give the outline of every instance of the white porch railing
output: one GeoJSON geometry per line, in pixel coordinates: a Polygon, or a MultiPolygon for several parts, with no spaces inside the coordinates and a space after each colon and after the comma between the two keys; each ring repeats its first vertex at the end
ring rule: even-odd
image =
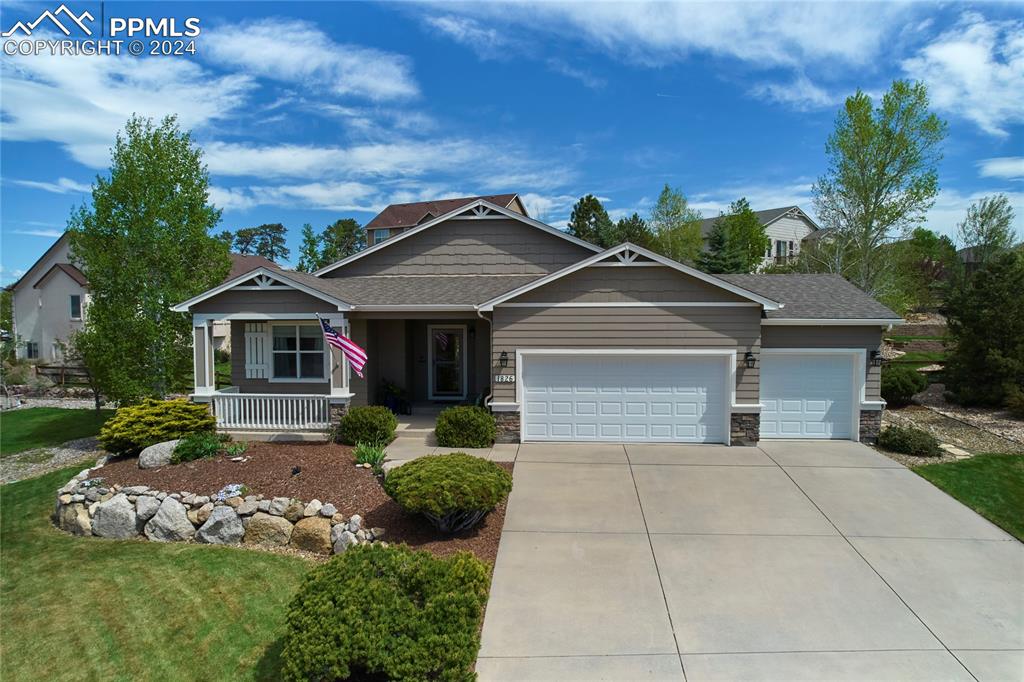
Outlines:
{"type": "Polygon", "coordinates": [[[262,430],[303,431],[326,430],[330,424],[329,396],[317,394],[247,394],[218,392],[212,396],[213,407],[217,428],[228,430],[262,430]]]}

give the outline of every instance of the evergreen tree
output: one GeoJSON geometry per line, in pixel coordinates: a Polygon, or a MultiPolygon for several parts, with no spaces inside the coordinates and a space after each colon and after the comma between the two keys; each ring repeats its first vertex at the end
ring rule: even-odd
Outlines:
{"type": "Polygon", "coordinates": [[[287,229],[280,223],[264,224],[254,228],[257,235],[254,249],[255,253],[272,261],[287,260],[290,256],[290,250],[286,245],[286,239],[287,229]]]}
{"type": "Polygon", "coordinates": [[[320,239],[322,247],[320,258],[321,267],[325,266],[354,254],[366,247],[366,232],[355,219],[348,218],[336,220],[333,224],[327,226],[321,235],[320,239]]]}
{"type": "Polygon", "coordinates": [[[651,231],[646,221],[634,212],[631,216],[622,218],[616,223],[611,233],[611,243],[607,244],[608,247],[617,245],[624,242],[630,242],[638,246],[649,248],[653,238],[651,231]]]}
{"type": "Polygon", "coordinates": [[[587,242],[606,248],[612,244],[607,243],[613,238],[613,224],[605,209],[598,198],[591,194],[587,194],[574,205],[568,225],[568,233],[587,242]]]}
{"type": "Polygon", "coordinates": [[[662,255],[682,263],[693,264],[701,253],[703,245],[703,237],[700,230],[701,214],[688,206],[686,198],[680,190],[672,188],[666,183],[648,220],[653,233],[651,248],[662,255]]]}
{"type": "Polygon", "coordinates": [[[727,220],[727,216],[723,215],[716,220],[709,235],[707,249],[702,252],[698,258],[697,265],[702,271],[714,274],[750,272],[746,269],[747,258],[743,247],[739,240],[735,238],[727,220]]]}
{"type": "Polygon", "coordinates": [[[322,265],[320,246],[321,241],[320,236],[316,234],[310,224],[306,222],[302,229],[302,240],[299,252],[299,261],[296,269],[303,272],[311,273],[319,269],[322,265]]]}
{"type": "Polygon", "coordinates": [[[255,255],[258,237],[257,228],[243,228],[236,231],[233,238],[232,249],[234,252],[242,255],[255,255]]]}
{"type": "Polygon", "coordinates": [[[116,402],[131,403],[145,396],[162,397],[189,384],[193,367],[191,319],[185,315],[170,312],[169,308],[222,282],[230,268],[226,244],[210,234],[220,219],[220,212],[208,202],[209,178],[200,149],[193,144],[190,134],[179,129],[175,116],[168,116],[157,126],[152,120],[133,116],[116,138],[109,176],[98,176],[92,190],[92,206],[79,208],[68,221],[72,256],[89,280],[91,297],[81,350],[93,380],[104,395],[116,402]]]}

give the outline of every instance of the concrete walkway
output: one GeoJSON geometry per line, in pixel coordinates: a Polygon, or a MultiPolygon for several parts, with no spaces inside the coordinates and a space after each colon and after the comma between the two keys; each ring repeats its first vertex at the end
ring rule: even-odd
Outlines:
{"type": "Polygon", "coordinates": [[[477,668],[480,680],[1024,680],[1024,546],[907,469],[863,445],[849,442],[766,442],[756,448],[705,446],[533,444],[518,447],[512,492],[495,569],[477,668]]]}

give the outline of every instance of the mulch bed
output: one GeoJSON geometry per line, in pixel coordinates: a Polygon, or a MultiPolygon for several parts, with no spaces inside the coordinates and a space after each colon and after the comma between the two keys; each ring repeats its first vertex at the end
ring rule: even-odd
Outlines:
{"type": "MultiPolygon", "coordinates": [[[[291,497],[307,502],[315,498],[325,503],[330,502],[344,515],[361,514],[365,526],[385,528],[388,543],[402,543],[443,556],[459,550],[470,551],[482,560],[494,563],[505,513],[504,503],[488,515],[479,526],[454,536],[441,535],[422,517],[406,512],[385,494],[376,476],[369,469],[355,468],[350,447],[329,443],[285,443],[253,442],[244,454],[246,462],[233,462],[225,456],[148,470],[138,469],[136,458],[113,460],[97,472],[107,484],[142,485],[170,492],[190,492],[202,495],[212,495],[228,484],[239,483],[246,485],[251,493],[270,497],[291,497]],[[293,475],[294,467],[299,467],[300,473],[293,475]]],[[[511,473],[513,463],[499,463],[511,473]]]]}

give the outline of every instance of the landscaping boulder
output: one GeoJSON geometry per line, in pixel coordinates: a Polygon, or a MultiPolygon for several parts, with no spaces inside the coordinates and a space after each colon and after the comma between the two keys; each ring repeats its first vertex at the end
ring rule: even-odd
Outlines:
{"type": "MultiPolygon", "coordinates": [[[[354,533],[347,530],[342,530],[343,531],[337,534],[337,538],[333,543],[333,550],[336,555],[342,553],[352,546],[358,544],[358,540],[354,533]]],[[[337,529],[343,529],[344,526],[340,525],[333,527],[337,529]]]]}
{"type": "Polygon", "coordinates": [[[319,514],[323,506],[321,502],[317,499],[312,499],[306,506],[304,510],[303,515],[307,517],[316,516],[319,514]]]}
{"type": "Polygon", "coordinates": [[[294,548],[321,554],[330,554],[332,545],[331,538],[331,524],[329,519],[311,515],[300,520],[295,524],[291,536],[290,544],[294,548]]]}
{"type": "Polygon", "coordinates": [[[58,527],[63,530],[79,536],[87,536],[92,534],[92,528],[88,511],[83,503],[73,503],[71,504],[59,505],[56,517],[58,527]]]}
{"type": "Polygon", "coordinates": [[[137,520],[142,523],[149,521],[156,513],[161,502],[152,496],[140,496],[137,500],[135,506],[136,508],[137,520]]]}
{"type": "Polygon", "coordinates": [[[138,466],[143,469],[148,469],[161,467],[170,464],[171,458],[176,447],[179,441],[176,439],[149,446],[141,451],[138,461],[138,466]]]}
{"type": "Polygon", "coordinates": [[[287,509],[291,502],[290,498],[284,497],[274,497],[269,504],[268,513],[275,516],[283,516],[286,509],[287,509]]]}
{"type": "Polygon", "coordinates": [[[167,497],[162,502],[156,513],[146,525],[144,530],[146,537],[153,541],[167,542],[172,541],[182,541],[186,540],[194,535],[195,529],[188,518],[185,507],[172,497],[167,497]]]}
{"type": "Polygon", "coordinates": [[[320,512],[321,516],[329,518],[333,516],[337,511],[335,506],[331,503],[327,503],[322,505],[320,512]]]}
{"type": "Polygon", "coordinates": [[[272,515],[262,512],[258,512],[251,517],[245,528],[245,535],[244,540],[245,544],[257,544],[273,546],[284,546],[288,544],[293,530],[292,524],[282,517],[272,515]]]}
{"type": "Polygon", "coordinates": [[[206,502],[197,510],[197,520],[200,525],[205,524],[210,517],[215,507],[214,503],[206,502]]]}
{"type": "Polygon", "coordinates": [[[108,501],[99,503],[92,521],[92,531],[96,536],[115,539],[127,539],[137,536],[136,524],[137,520],[135,508],[124,493],[119,493],[108,501]]]}
{"type": "Polygon", "coordinates": [[[305,506],[301,501],[293,499],[285,509],[283,515],[290,522],[295,523],[303,518],[305,506]]]}
{"type": "Polygon", "coordinates": [[[235,511],[241,516],[249,516],[255,513],[258,509],[259,502],[253,497],[248,497],[239,505],[238,505],[235,511]]]}
{"type": "Polygon", "coordinates": [[[205,523],[197,531],[195,537],[198,542],[212,544],[235,544],[240,542],[245,532],[240,519],[236,512],[227,506],[218,506],[213,509],[205,523]]]}

